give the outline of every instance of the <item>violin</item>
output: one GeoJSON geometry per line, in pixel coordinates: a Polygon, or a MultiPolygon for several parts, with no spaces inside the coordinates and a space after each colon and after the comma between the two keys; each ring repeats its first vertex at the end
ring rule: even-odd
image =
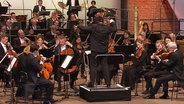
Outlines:
{"type": "Polygon", "coordinates": [[[168,59],[173,52],[165,52],[161,54],[160,57],[162,60],[167,59],[168,59]]]}
{"type": "Polygon", "coordinates": [[[141,57],[144,50],[144,48],[139,48],[136,52],[136,57],[137,59],[141,57]]]}

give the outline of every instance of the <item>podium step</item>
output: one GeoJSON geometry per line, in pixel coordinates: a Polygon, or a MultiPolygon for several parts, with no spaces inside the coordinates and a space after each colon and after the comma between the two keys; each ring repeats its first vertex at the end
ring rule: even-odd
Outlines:
{"type": "Polygon", "coordinates": [[[80,97],[84,99],[89,102],[104,101],[113,101],[117,100],[126,101],[130,101],[131,99],[131,92],[130,88],[121,86],[122,85],[117,84],[115,85],[111,85],[111,87],[109,88],[106,87],[106,85],[98,85],[92,88],[93,87],[81,86],[80,87],[80,92],[79,90],[80,94],[79,92],[80,97]]]}

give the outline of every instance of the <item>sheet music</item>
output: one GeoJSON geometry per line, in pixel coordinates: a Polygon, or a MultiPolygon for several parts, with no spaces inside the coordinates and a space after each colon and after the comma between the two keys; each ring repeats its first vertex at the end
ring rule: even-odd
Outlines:
{"type": "Polygon", "coordinates": [[[17,60],[17,59],[18,58],[14,57],[11,62],[9,66],[8,67],[7,71],[10,72],[14,65],[17,60]]]}
{"type": "Polygon", "coordinates": [[[88,51],[85,51],[86,56],[87,55],[91,54],[91,50],[86,50],[88,51]]]}
{"type": "Polygon", "coordinates": [[[68,55],[67,55],[61,66],[62,68],[66,69],[69,64],[71,61],[73,57],[74,56],[68,55]]]}

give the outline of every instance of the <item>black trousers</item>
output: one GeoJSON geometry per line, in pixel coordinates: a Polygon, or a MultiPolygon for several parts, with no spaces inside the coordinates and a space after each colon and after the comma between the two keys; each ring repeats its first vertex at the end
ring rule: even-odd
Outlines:
{"type": "Polygon", "coordinates": [[[135,69],[136,71],[136,67],[134,65],[130,65],[132,66],[129,66],[123,69],[122,76],[121,85],[125,86],[126,87],[131,87],[133,90],[135,87],[135,81],[136,77],[135,73],[136,75],[135,69]]]}
{"type": "Polygon", "coordinates": [[[94,52],[92,50],[90,57],[90,81],[93,85],[95,83],[97,76],[97,71],[101,71],[104,79],[105,79],[105,83],[108,85],[109,84],[110,86],[110,76],[108,67],[107,58],[108,57],[98,57],[96,60],[96,56],[99,54],[100,54],[102,53],[94,52]]]}
{"type": "Polygon", "coordinates": [[[163,88],[164,94],[168,94],[168,82],[172,80],[177,80],[177,76],[176,78],[175,74],[171,73],[169,74],[168,74],[157,79],[156,82],[156,83],[151,93],[153,95],[155,95],[158,91],[161,85],[162,84],[163,84],[163,88]]]}
{"type": "Polygon", "coordinates": [[[165,75],[169,74],[170,73],[166,70],[153,70],[155,69],[151,70],[148,72],[144,74],[145,79],[146,83],[146,90],[149,90],[153,88],[152,82],[152,78],[158,78],[165,75]]]}
{"type": "Polygon", "coordinates": [[[40,85],[38,86],[42,87],[46,89],[45,93],[46,91],[45,99],[43,100],[49,100],[53,99],[53,94],[54,84],[50,81],[43,78],[38,78],[36,85],[40,85]]]}
{"type": "MultiPolygon", "coordinates": [[[[39,87],[40,88],[44,88],[46,93],[44,97],[44,100],[47,101],[52,100],[53,98],[53,94],[54,84],[52,82],[41,77],[39,78],[38,78],[36,83],[35,83],[32,81],[20,82],[16,93],[16,96],[20,97],[25,96],[23,97],[28,97],[30,95],[34,94],[35,88],[39,87]]],[[[37,96],[38,99],[40,96],[37,96]]]]}

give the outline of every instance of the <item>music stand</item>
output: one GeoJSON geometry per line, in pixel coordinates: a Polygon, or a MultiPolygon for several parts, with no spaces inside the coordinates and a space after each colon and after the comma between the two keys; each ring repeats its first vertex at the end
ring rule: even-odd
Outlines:
{"type": "Polygon", "coordinates": [[[115,47],[115,52],[120,53],[122,53],[124,55],[125,61],[123,62],[125,62],[129,61],[130,57],[131,54],[135,52],[135,45],[130,45],[128,46],[123,45],[119,46],[115,46],[114,49],[115,47]]]}
{"type": "Polygon", "coordinates": [[[47,29],[36,29],[38,30],[34,30],[34,34],[37,35],[38,33],[45,34],[50,30],[47,29]]]}
{"type": "Polygon", "coordinates": [[[52,57],[54,53],[52,49],[41,49],[40,51],[39,49],[39,54],[41,54],[47,58],[51,58],[52,57]]]}
{"type": "Polygon", "coordinates": [[[26,37],[32,41],[36,41],[35,40],[36,35],[26,35],[26,37]]]}
{"type": "Polygon", "coordinates": [[[0,7],[0,14],[6,14],[8,9],[8,7],[0,7]]]}
{"type": "Polygon", "coordinates": [[[38,14],[40,16],[49,16],[50,15],[50,11],[39,11],[38,14]]]}
{"type": "Polygon", "coordinates": [[[59,29],[57,30],[61,33],[63,33],[69,37],[70,37],[71,29],[59,29]]]}
{"type": "Polygon", "coordinates": [[[81,6],[71,6],[70,11],[81,11],[81,6]]]}
{"type": "MultiPolygon", "coordinates": [[[[113,65],[122,64],[124,61],[124,55],[122,54],[97,54],[99,55],[95,55],[97,56],[95,57],[97,62],[101,60],[99,59],[105,58],[106,56],[107,60],[108,68],[109,70],[108,71],[110,72],[112,70],[110,69],[109,68],[109,67],[113,65]]],[[[110,78],[110,75],[111,73],[109,73],[109,78],[110,78]]],[[[105,70],[107,70],[106,68],[105,70]]]]}
{"type": "MultiPolygon", "coordinates": [[[[76,62],[77,58],[72,55],[56,55],[54,59],[54,63],[57,63],[57,66],[60,66],[58,67],[64,69],[65,72],[65,69],[67,73],[68,70],[67,69],[72,67],[76,62]]],[[[68,86],[70,85],[68,85],[64,83],[64,85],[66,85],[65,90],[66,90],[65,97],[66,98],[70,97],[69,96],[69,94],[67,93],[69,93],[68,89],[70,88],[68,86]]],[[[70,83],[70,73],[68,73],[68,79],[69,83],[68,84],[70,83]]]]}
{"type": "Polygon", "coordinates": [[[67,29],[69,29],[73,30],[74,26],[74,25],[78,25],[79,21],[80,20],[68,20],[67,23],[67,29]]]}

